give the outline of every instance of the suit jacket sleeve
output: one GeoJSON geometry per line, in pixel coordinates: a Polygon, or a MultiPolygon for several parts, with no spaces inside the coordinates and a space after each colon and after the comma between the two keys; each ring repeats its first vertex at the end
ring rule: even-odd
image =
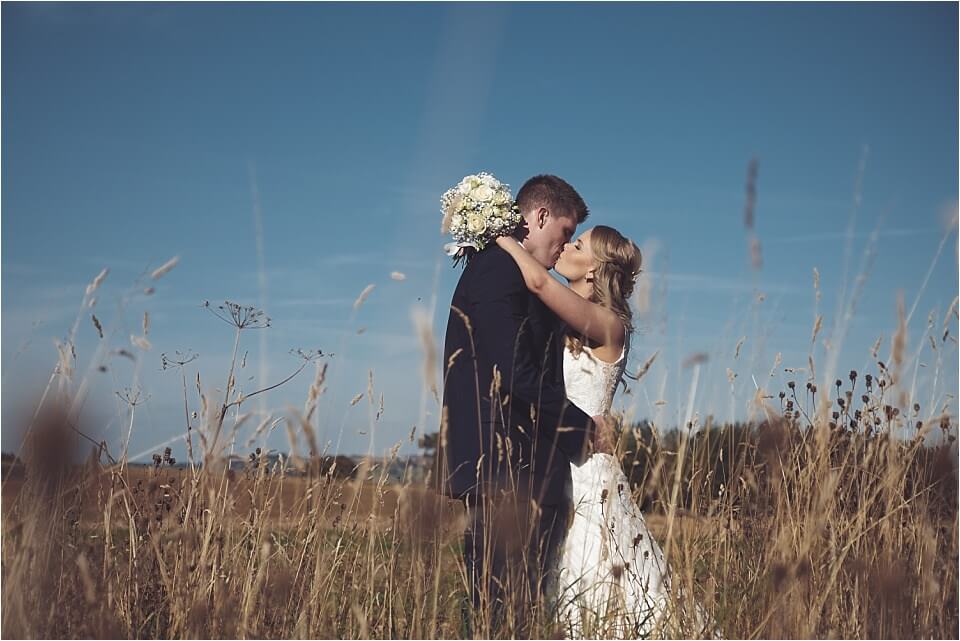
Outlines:
{"type": "MultiPolygon", "coordinates": [[[[535,353],[534,343],[530,337],[527,303],[531,295],[526,288],[520,271],[509,254],[498,248],[491,248],[492,255],[485,256],[475,271],[471,289],[475,311],[470,317],[475,329],[476,348],[481,366],[497,366],[502,376],[501,395],[510,394],[514,405],[524,412],[531,405],[535,408],[537,417],[536,428],[541,436],[555,437],[560,450],[574,462],[582,462],[585,441],[592,426],[591,418],[567,400],[564,386],[555,377],[543,375],[544,354],[535,353]]],[[[489,390],[480,390],[484,395],[489,390]]]]}

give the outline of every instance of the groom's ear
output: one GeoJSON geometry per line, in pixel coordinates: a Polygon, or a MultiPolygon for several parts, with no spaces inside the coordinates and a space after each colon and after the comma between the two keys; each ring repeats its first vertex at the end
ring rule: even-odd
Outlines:
{"type": "Polygon", "coordinates": [[[539,228],[542,229],[545,225],[548,218],[550,214],[548,208],[540,207],[537,213],[537,223],[539,228]]]}

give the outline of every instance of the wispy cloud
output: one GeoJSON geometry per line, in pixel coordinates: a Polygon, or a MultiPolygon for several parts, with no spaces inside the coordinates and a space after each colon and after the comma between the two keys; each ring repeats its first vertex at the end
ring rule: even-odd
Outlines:
{"type": "Polygon", "coordinates": [[[801,291],[799,287],[783,284],[762,282],[756,283],[743,279],[728,278],[707,274],[646,271],[647,277],[654,279],[654,291],[665,279],[668,291],[701,292],[709,291],[744,292],[748,293],[757,290],[767,293],[793,293],[801,291]]]}
{"type": "Polygon", "coordinates": [[[33,277],[51,274],[51,270],[42,264],[25,263],[15,262],[5,262],[2,263],[2,272],[5,279],[12,277],[33,277]]]}
{"type": "Polygon", "coordinates": [[[388,254],[373,252],[349,252],[351,253],[332,254],[322,257],[318,261],[319,266],[333,267],[338,266],[367,265],[391,265],[407,267],[432,267],[435,260],[392,257],[388,254]]]}
{"type": "Polygon", "coordinates": [[[346,298],[326,298],[308,297],[306,298],[291,298],[269,299],[270,308],[299,307],[349,307],[354,301],[346,298]]]}
{"type": "MultiPolygon", "coordinates": [[[[825,242],[846,240],[848,236],[845,231],[826,231],[792,236],[776,237],[767,237],[763,239],[765,244],[813,242],[825,242]]],[[[888,237],[909,237],[940,234],[943,230],[933,227],[924,228],[909,228],[880,230],[877,235],[881,238],[888,237]]],[[[856,239],[863,239],[869,237],[873,232],[862,231],[864,232],[854,232],[850,237],[856,239]]]]}
{"type": "Polygon", "coordinates": [[[68,284],[32,284],[28,287],[11,288],[5,293],[4,307],[11,305],[36,304],[49,303],[58,304],[68,307],[72,306],[74,310],[78,308],[83,298],[86,287],[88,283],[78,282],[68,284]]]}
{"type": "MultiPolygon", "coordinates": [[[[271,283],[286,281],[293,279],[311,280],[313,282],[333,270],[341,268],[370,266],[381,269],[385,280],[389,278],[392,271],[415,272],[419,269],[432,269],[436,263],[436,257],[422,258],[396,257],[384,252],[343,252],[345,253],[330,254],[317,258],[309,264],[303,264],[284,266],[271,266],[266,268],[266,276],[271,283]]],[[[243,278],[256,278],[255,270],[242,275],[243,278]]],[[[443,257],[438,246],[437,257],[443,257]]]]}

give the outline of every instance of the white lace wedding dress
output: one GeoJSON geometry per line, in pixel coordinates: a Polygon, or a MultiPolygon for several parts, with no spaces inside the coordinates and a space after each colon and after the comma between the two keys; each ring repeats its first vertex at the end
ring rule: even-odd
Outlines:
{"type": "MultiPolygon", "coordinates": [[[[638,506],[632,498],[630,484],[617,459],[610,454],[593,454],[582,466],[572,465],[571,495],[575,512],[568,530],[560,561],[555,601],[567,638],[643,638],[670,633],[664,629],[669,587],[668,569],[660,546],[650,533],[638,506]]],[[[594,417],[610,410],[616,389],[622,378],[627,360],[627,347],[615,363],[607,363],[595,357],[586,345],[578,357],[566,348],[563,362],[567,398],[589,415],[594,417]]]]}

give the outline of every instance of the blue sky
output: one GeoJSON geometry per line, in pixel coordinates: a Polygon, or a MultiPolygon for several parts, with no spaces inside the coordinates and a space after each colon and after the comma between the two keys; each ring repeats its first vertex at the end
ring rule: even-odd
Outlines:
{"type": "MultiPolygon", "coordinates": [[[[815,315],[824,314],[824,328],[813,351],[820,382],[831,360],[821,339],[832,340],[837,372],[871,366],[870,348],[882,334],[881,358],[888,356],[900,290],[910,312],[907,377],[926,413],[946,401],[956,414],[957,344],[943,345],[940,369],[923,333],[934,311],[937,337],[958,290],[956,216],[958,163],[957,4],[390,4],[4,4],[2,10],[2,278],[3,450],[17,447],[11,416],[49,377],[57,355],[52,341],[69,333],[89,281],[109,266],[95,309],[82,311],[76,340],[80,376],[94,357],[109,369],[89,374],[91,429],[117,446],[126,432],[114,392],[137,383],[148,397],[138,406],[130,454],[148,453],[182,432],[182,401],[176,374],[160,371],[160,353],[191,349],[201,355],[188,372],[210,389],[224,386],[232,340],[230,329],[199,307],[204,299],[260,304],[274,320],[270,329],[244,333],[241,349],[250,355],[238,379],[247,391],[280,379],[299,365],[290,348],[319,348],[332,353],[318,424],[322,440],[346,453],[382,452],[411,433],[436,430],[437,405],[423,389],[423,351],[410,314],[415,306],[431,310],[438,347],[458,273],[441,254],[439,195],[465,174],[488,170],[515,187],[535,173],[556,173],[575,185],[593,210],[588,223],[614,225],[644,248],[648,299],[631,352],[631,368],[661,350],[648,375],[621,402],[630,415],[670,426],[684,418],[694,377],[683,361],[700,352],[709,355],[696,380],[694,413],[745,418],[754,381],[774,393],[806,366],[815,315]],[[90,311],[102,319],[111,348],[127,347],[149,310],[151,348],[138,363],[101,351],[90,311]],[[748,163],[759,160],[754,230],[762,246],[763,268],[752,269],[743,214],[748,163]],[[180,265],[154,284],[156,293],[121,299],[140,275],[179,255],[180,265]],[[868,266],[843,340],[833,331],[842,291],[852,292],[862,264],[868,266]],[[366,389],[373,370],[374,406],[349,401],[366,389]],[[813,269],[819,269],[822,300],[814,307],[813,269]],[[352,303],[369,283],[376,286],[359,310],[352,303]],[[384,415],[372,421],[383,394],[384,415]]],[[[313,374],[309,370],[250,410],[302,407],[313,374]]],[[[279,426],[266,445],[286,450],[286,431],[279,426]]],[[[251,418],[240,430],[244,442],[258,422],[251,418]]]]}

